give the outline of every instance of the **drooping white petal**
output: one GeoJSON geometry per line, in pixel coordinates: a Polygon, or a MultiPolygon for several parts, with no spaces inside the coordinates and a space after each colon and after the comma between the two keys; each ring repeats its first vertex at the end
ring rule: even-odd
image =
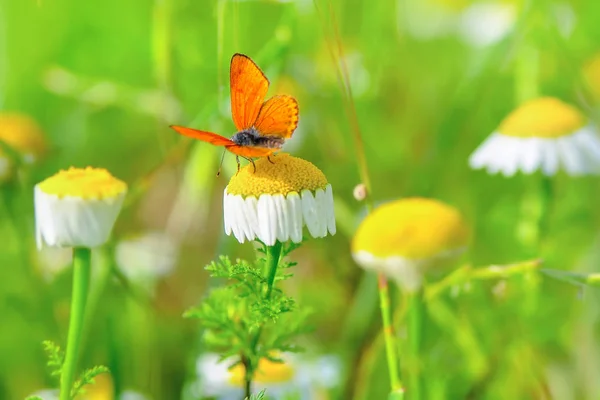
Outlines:
{"type": "Polygon", "coordinates": [[[576,176],[581,175],[585,173],[585,166],[584,161],[576,145],[571,141],[569,137],[562,137],[557,139],[557,147],[560,159],[564,166],[566,172],[571,175],[576,176]]]}
{"type": "Polygon", "coordinates": [[[287,202],[282,194],[276,194],[271,196],[274,202],[276,215],[276,238],[281,242],[286,242],[289,238],[288,228],[289,224],[289,211],[287,206],[287,202]]]}
{"type": "Polygon", "coordinates": [[[331,184],[326,186],[326,203],[327,217],[326,215],[327,221],[327,229],[331,235],[335,235],[336,231],[336,224],[334,207],[334,203],[331,184]]]}
{"type": "Polygon", "coordinates": [[[521,150],[520,148],[521,155],[520,166],[521,171],[526,174],[531,174],[537,170],[540,166],[543,160],[543,156],[544,144],[543,146],[544,139],[540,138],[533,137],[522,140],[521,150]]]}
{"type": "Polygon", "coordinates": [[[550,176],[555,175],[559,167],[559,163],[558,144],[555,140],[551,139],[544,139],[541,143],[541,150],[542,156],[541,167],[542,171],[546,176],[550,176]]]}
{"type": "Polygon", "coordinates": [[[246,223],[244,214],[242,210],[243,204],[243,199],[241,195],[231,196],[230,202],[231,212],[231,226],[233,233],[235,237],[240,243],[244,243],[245,239],[245,233],[244,235],[245,227],[246,223]]]}
{"type": "Polygon", "coordinates": [[[318,237],[320,230],[321,221],[319,221],[319,216],[317,207],[315,199],[311,191],[307,190],[303,190],[301,194],[303,215],[305,224],[307,227],[312,237],[318,237]]]}
{"type": "Polygon", "coordinates": [[[471,155],[469,159],[469,164],[471,168],[476,169],[480,169],[485,167],[489,165],[488,161],[494,154],[495,149],[497,144],[498,138],[501,134],[495,132],[487,138],[471,155]]]}
{"type": "Polygon", "coordinates": [[[288,202],[289,220],[288,231],[290,239],[295,243],[300,243],[302,240],[303,214],[302,201],[298,193],[292,192],[287,195],[286,200],[288,202]]]}
{"type": "Polygon", "coordinates": [[[520,158],[521,156],[519,142],[515,138],[500,134],[496,140],[496,147],[493,153],[489,155],[490,158],[488,162],[488,172],[492,173],[501,172],[504,176],[509,177],[515,174],[518,168],[520,158]]]}
{"type": "Polygon", "coordinates": [[[231,195],[227,193],[227,189],[224,190],[223,201],[223,212],[224,218],[223,218],[225,233],[230,236],[232,232],[231,225],[232,208],[230,205],[230,199],[231,195]]]}
{"type": "Polygon", "coordinates": [[[263,194],[258,198],[257,211],[259,226],[259,239],[267,245],[272,246],[276,242],[277,222],[277,214],[272,196],[267,194],[263,194]]]}
{"type": "Polygon", "coordinates": [[[318,236],[316,237],[325,237],[327,234],[327,203],[325,191],[322,189],[317,189],[315,192],[315,202],[317,209],[318,221],[319,219],[318,236]]]}
{"type": "Polygon", "coordinates": [[[581,129],[570,137],[572,141],[577,147],[584,160],[586,167],[586,172],[592,174],[596,174],[600,172],[600,140],[591,127],[586,127],[581,129]]]}
{"type": "Polygon", "coordinates": [[[259,225],[257,211],[257,204],[258,202],[255,196],[248,196],[244,201],[244,212],[246,213],[246,217],[248,224],[250,232],[250,236],[248,236],[248,240],[254,240],[259,233],[259,225]]]}
{"type": "Polygon", "coordinates": [[[43,192],[37,184],[34,189],[35,214],[36,218],[36,236],[39,249],[44,243],[50,246],[63,247],[96,247],[105,243],[108,239],[121,208],[126,193],[125,191],[113,197],[98,199],[87,199],[71,196],[65,196],[61,197],[43,192]]]}

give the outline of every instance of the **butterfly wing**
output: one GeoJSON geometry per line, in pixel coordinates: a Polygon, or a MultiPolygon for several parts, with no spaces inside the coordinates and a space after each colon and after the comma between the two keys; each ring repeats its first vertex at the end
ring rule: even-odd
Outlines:
{"type": "Polygon", "coordinates": [[[181,126],[172,125],[171,128],[178,132],[179,134],[196,139],[218,146],[231,146],[236,144],[233,141],[217,134],[211,132],[203,131],[181,126]]]}
{"type": "Polygon", "coordinates": [[[271,148],[255,147],[235,145],[236,144],[227,146],[226,147],[227,150],[237,155],[249,158],[265,157],[270,155],[278,149],[271,148]]]}
{"type": "Polygon", "coordinates": [[[299,110],[297,101],[293,97],[286,95],[279,95],[271,98],[264,103],[261,108],[254,126],[262,135],[269,136],[277,136],[287,138],[291,137],[298,124],[298,116],[299,110]]]}
{"type": "Polygon", "coordinates": [[[269,82],[258,66],[247,56],[240,54],[234,54],[231,60],[230,73],[231,107],[233,120],[236,128],[240,131],[250,128],[255,122],[258,116],[269,86],[269,82]]]}

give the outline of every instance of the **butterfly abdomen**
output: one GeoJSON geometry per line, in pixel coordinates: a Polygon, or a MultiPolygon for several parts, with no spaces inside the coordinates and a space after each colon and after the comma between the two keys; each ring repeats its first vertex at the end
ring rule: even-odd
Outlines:
{"type": "Polygon", "coordinates": [[[281,137],[277,136],[264,136],[260,135],[256,129],[252,128],[245,130],[237,133],[232,136],[231,140],[238,145],[242,146],[270,148],[277,149],[281,148],[283,144],[285,139],[281,137]]]}

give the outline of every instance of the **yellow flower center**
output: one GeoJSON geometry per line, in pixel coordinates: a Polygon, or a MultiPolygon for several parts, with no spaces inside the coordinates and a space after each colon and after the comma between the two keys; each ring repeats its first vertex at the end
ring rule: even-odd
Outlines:
{"type": "Polygon", "coordinates": [[[375,209],[362,223],[355,234],[352,245],[352,252],[365,251],[377,257],[384,258],[396,256],[412,259],[425,259],[434,257],[446,251],[455,250],[465,246],[468,241],[468,229],[462,218],[461,214],[454,208],[436,200],[421,198],[407,198],[385,204],[375,209]]]}
{"type": "MultiPolygon", "coordinates": [[[[294,377],[294,369],[285,363],[279,363],[271,361],[263,357],[259,362],[258,369],[254,375],[254,381],[258,383],[268,384],[269,383],[279,383],[288,382],[294,377]]],[[[231,384],[241,386],[244,384],[244,380],[245,370],[242,364],[238,364],[229,371],[231,384]]]]}
{"type": "Polygon", "coordinates": [[[328,182],[325,176],[318,168],[308,161],[299,158],[293,157],[286,153],[279,153],[270,157],[271,161],[264,157],[255,161],[256,169],[250,163],[242,168],[230,181],[227,187],[227,192],[232,195],[253,196],[257,197],[263,194],[281,194],[286,195],[291,192],[300,192],[305,189],[313,191],[325,188],[328,182]]]}
{"type": "Polygon", "coordinates": [[[574,133],[586,124],[586,119],[576,108],[561,101],[555,98],[548,97],[544,97],[528,101],[508,115],[502,122],[498,130],[502,134],[510,136],[527,137],[556,138],[574,133]]]}
{"type": "Polygon", "coordinates": [[[63,170],[40,183],[39,187],[44,193],[56,195],[60,197],[69,196],[84,198],[107,198],[114,197],[128,190],[126,184],[122,181],[113,177],[108,171],[104,169],[88,167],[84,169],[74,168],[73,167],[67,170],[63,170]]]}
{"type": "MultiPolygon", "coordinates": [[[[46,151],[46,144],[43,133],[37,123],[27,116],[15,113],[0,113],[0,140],[22,155],[38,157],[46,151]]],[[[0,154],[2,154],[2,150],[0,146],[0,154]]]]}

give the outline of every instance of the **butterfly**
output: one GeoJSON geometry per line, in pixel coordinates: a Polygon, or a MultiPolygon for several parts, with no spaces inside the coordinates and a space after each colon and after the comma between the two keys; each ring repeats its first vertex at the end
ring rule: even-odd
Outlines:
{"type": "Polygon", "coordinates": [[[240,167],[239,156],[251,161],[256,171],[253,159],[259,157],[268,157],[281,148],[285,141],[291,137],[298,124],[298,104],[294,97],[286,95],[277,95],[264,101],[269,85],[269,81],[261,70],[248,56],[237,53],[232,56],[230,67],[230,86],[232,119],[238,131],[230,139],[214,133],[176,125],[170,126],[180,134],[218,146],[224,146],[226,150],[235,154],[239,172],[240,167]]]}

